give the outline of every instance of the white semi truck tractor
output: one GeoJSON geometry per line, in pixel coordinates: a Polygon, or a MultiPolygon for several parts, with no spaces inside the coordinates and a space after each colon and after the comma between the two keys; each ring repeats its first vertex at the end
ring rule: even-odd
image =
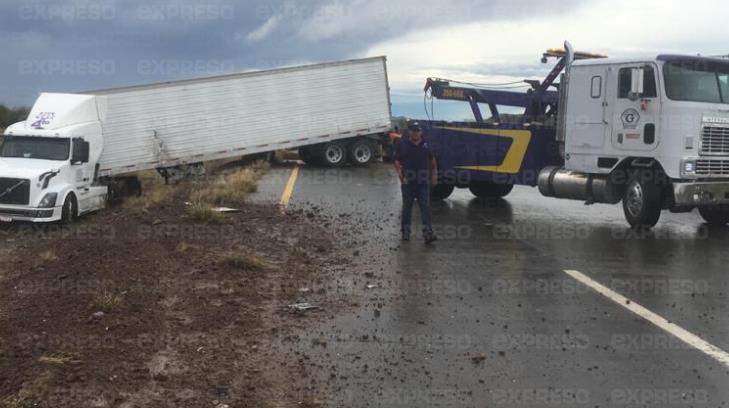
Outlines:
{"type": "Polygon", "coordinates": [[[139,189],[134,172],[156,169],[164,176],[199,172],[203,162],[286,149],[306,149],[306,158],[334,166],[349,162],[355,165],[365,165],[375,157],[379,141],[391,127],[391,109],[385,57],[370,58],[272,70],[74,94],[44,93],[37,99],[26,121],[15,124],[6,129],[0,149],[0,221],[26,221],[35,222],[70,221],[83,214],[104,208],[108,201],[120,198],[126,191],[139,189]]]}
{"type": "Polygon", "coordinates": [[[591,202],[623,203],[625,216],[630,225],[653,227],[658,221],[662,210],[688,212],[697,209],[708,224],[723,225],[729,223],[729,59],[664,54],[653,58],[605,59],[586,59],[574,61],[572,47],[566,43],[566,71],[562,81],[560,114],[557,141],[562,146],[564,165],[546,168],[540,172],[539,189],[546,196],[584,200],[591,202]]]}

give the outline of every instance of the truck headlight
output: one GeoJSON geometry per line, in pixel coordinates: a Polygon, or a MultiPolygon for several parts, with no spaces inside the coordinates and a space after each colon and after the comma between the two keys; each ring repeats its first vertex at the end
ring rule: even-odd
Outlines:
{"type": "Polygon", "coordinates": [[[695,160],[684,160],[681,164],[681,174],[687,176],[691,176],[695,175],[696,168],[696,164],[695,160]]]}
{"type": "Polygon", "coordinates": [[[58,194],[56,193],[47,193],[43,198],[39,204],[39,208],[50,208],[55,207],[58,194]]]}

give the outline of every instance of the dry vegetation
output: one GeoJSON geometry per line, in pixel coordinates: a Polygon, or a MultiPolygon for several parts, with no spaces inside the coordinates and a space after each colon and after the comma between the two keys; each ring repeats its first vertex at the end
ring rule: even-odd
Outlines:
{"type": "Polygon", "coordinates": [[[189,213],[194,220],[207,223],[219,223],[224,221],[224,215],[214,209],[217,206],[234,206],[243,204],[248,196],[257,190],[257,185],[259,178],[271,168],[268,162],[259,161],[246,168],[229,171],[224,170],[212,180],[208,179],[203,186],[198,185],[191,191],[189,213]]]}
{"type": "Polygon", "coordinates": [[[28,401],[48,399],[49,394],[51,394],[53,390],[53,385],[56,379],[57,375],[53,372],[49,370],[45,370],[31,382],[26,383],[22,389],[14,396],[10,396],[1,401],[4,407],[11,408],[24,408],[32,406],[28,401]]]}
{"type": "Polygon", "coordinates": [[[257,183],[261,176],[270,169],[270,163],[263,161],[257,161],[244,168],[236,167],[229,161],[218,161],[205,164],[209,171],[209,175],[192,181],[184,180],[178,183],[165,184],[163,179],[153,170],[142,172],[137,175],[142,184],[142,195],[138,197],[128,197],[123,207],[145,211],[168,204],[175,199],[189,200],[189,208],[188,213],[193,220],[205,223],[222,223],[225,219],[224,215],[214,209],[218,206],[233,206],[243,204],[248,196],[257,190],[257,183]],[[189,197],[183,197],[177,195],[184,191],[189,191],[189,197]]]}
{"type": "Polygon", "coordinates": [[[70,364],[76,364],[80,363],[78,356],[70,354],[54,354],[50,355],[44,355],[40,357],[38,361],[43,364],[53,365],[60,366],[70,364]]]}
{"type": "Polygon", "coordinates": [[[182,254],[186,253],[193,248],[190,244],[185,241],[182,241],[176,246],[175,251],[182,254]]]}
{"type": "Polygon", "coordinates": [[[109,312],[114,310],[117,306],[121,304],[122,300],[121,296],[112,293],[106,292],[94,296],[93,300],[93,304],[94,308],[104,312],[109,312]]]}
{"type": "Polygon", "coordinates": [[[191,201],[214,205],[229,206],[243,203],[248,195],[256,191],[259,178],[268,170],[268,163],[261,162],[257,162],[249,167],[218,175],[214,180],[207,182],[205,187],[193,191],[191,195],[191,201]]]}
{"type": "Polygon", "coordinates": [[[224,222],[225,218],[223,214],[215,210],[212,206],[201,200],[197,200],[193,199],[188,211],[190,216],[194,221],[211,224],[219,224],[224,222]]]}
{"type": "Polygon", "coordinates": [[[235,249],[230,251],[223,256],[222,261],[225,264],[239,269],[250,270],[263,270],[268,268],[268,263],[258,255],[246,249],[235,249]]]}
{"type": "Polygon", "coordinates": [[[176,185],[166,185],[163,178],[157,174],[156,170],[150,170],[136,174],[142,185],[142,195],[138,197],[130,197],[125,200],[124,207],[129,208],[147,210],[150,208],[157,207],[169,203],[172,199],[176,189],[176,185]]]}
{"type": "Polygon", "coordinates": [[[64,368],[68,366],[76,366],[83,363],[78,355],[71,353],[55,353],[51,354],[44,354],[38,358],[38,362],[47,368],[31,382],[26,383],[23,388],[16,395],[8,397],[0,401],[0,406],[11,408],[25,408],[39,406],[38,404],[32,403],[29,401],[46,400],[51,400],[54,395],[59,392],[55,389],[54,385],[64,368]]]}
{"type": "Polygon", "coordinates": [[[39,255],[39,259],[42,261],[46,262],[50,262],[58,260],[58,257],[53,250],[48,250],[41,252],[39,255]]]}

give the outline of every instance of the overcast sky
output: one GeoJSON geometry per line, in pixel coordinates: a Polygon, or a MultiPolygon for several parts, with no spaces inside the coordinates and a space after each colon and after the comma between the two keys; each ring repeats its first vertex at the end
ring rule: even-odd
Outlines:
{"type": "MultiPolygon", "coordinates": [[[[716,0],[671,1],[599,0],[564,0],[553,2],[530,0],[317,0],[292,1],[278,0],[116,0],[100,1],[78,0],[56,1],[2,0],[0,7],[0,34],[2,41],[0,104],[31,105],[40,91],[70,92],[291,65],[379,55],[387,55],[394,113],[423,118],[422,86],[426,77],[431,76],[487,82],[499,82],[543,77],[551,65],[540,64],[541,52],[550,47],[558,47],[568,38],[578,50],[607,53],[611,56],[646,55],[668,52],[712,55],[729,53],[728,2],[716,0]]],[[[448,105],[435,107],[438,119],[463,119],[468,111],[448,105]]]]}

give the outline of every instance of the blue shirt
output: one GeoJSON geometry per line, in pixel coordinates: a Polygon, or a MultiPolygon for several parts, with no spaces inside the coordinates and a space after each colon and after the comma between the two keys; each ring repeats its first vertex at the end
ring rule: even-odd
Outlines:
{"type": "Polygon", "coordinates": [[[395,155],[395,160],[401,164],[403,176],[408,183],[419,184],[427,184],[430,182],[431,170],[431,165],[433,154],[424,138],[420,143],[416,145],[409,138],[400,140],[397,145],[395,155]]]}

